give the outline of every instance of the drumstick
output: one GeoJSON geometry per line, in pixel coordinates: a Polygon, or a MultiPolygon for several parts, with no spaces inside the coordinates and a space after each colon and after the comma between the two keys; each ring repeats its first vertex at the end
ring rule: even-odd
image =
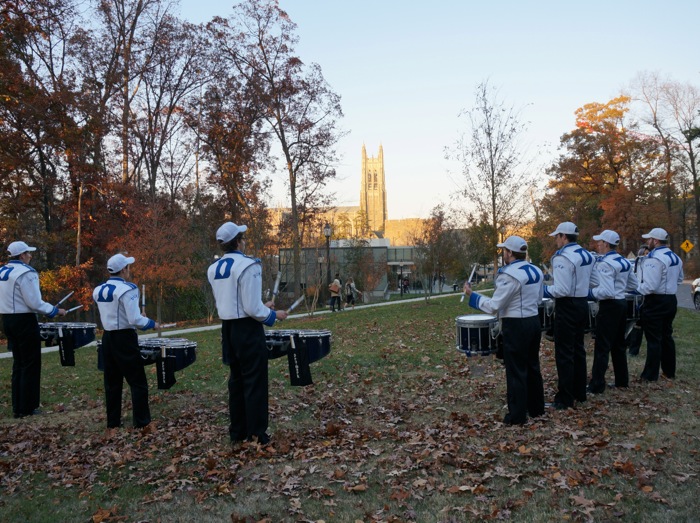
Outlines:
{"type": "Polygon", "coordinates": [[[71,292],[59,301],[56,305],[56,307],[57,307],[67,300],[68,298],[74,294],[74,291],[71,291],[71,292]]]}
{"type": "Polygon", "coordinates": [[[78,305],[78,306],[72,308],[66,311],[66,313],[69,313],[77,310],[83,307],[82,305],[78,305]]]}
{"type": "Polygon", "coordinates": [[[167,324],[161,324],[160,327],[163,328],[169,328],[174,327],[178,324],[176,323],[171,323],[167,324]]]}
{"type": "Polygon", "coordinates": [[[276,298],[279,292],[279,287],[281,280],[282,275],[281,271],[278,271],[276,279],[274,285],[272,293],[272,303],[274,304],[276,298]]]}
{"type": "MultiPolygon", "coordinates": [[[[471,283],[471,281],[474,275],[477,265],[478,264],[475,264],[470,275],[468,281],[467,279],[467,283],[471,283]]],[[[466,295],[464,292],[461,297],[460,302],[463,302],[466,295]]]]}
{"type": "Polygon", "coordinates": [[[287,311],[288,315],[292,311],[300,304],[301,304],[304,299],[304,295],[302,295],[291,305],[287,311]]]}

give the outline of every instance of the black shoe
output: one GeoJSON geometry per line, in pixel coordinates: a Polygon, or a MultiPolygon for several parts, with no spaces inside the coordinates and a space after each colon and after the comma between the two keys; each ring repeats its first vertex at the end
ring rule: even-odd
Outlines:
{"type": "Polygon", "coordinates": [[[586,388],[586,392],[593,395],[602,394],[604,391],[604,389],[592,388],[589,384],[586,388]]]}
{"type": "Polygon", "coordinates": [[[42,410],[38,408],[37,408],[32,411],[28,413],[15,413],[13,414],[15,418],[22,418],[35,415],[39,415],[44,414],[42,410]]]}
{"type": "Polygon", "coordinates": [[[504,416],[503,423],[506,425],[521,425],[525,424],[525,420],[519,422],[515,421],[512,420],[510,413],[508,413],[504,416]]]}
{"type": "Polygon", "coordinates": [[[247,441],[254,442],[256,442],[262,445],[267,445],[270,441],[270,436],[266,433],[261,434],[263,435],[255,435],[248,438],[247,437],[247,441]]]}

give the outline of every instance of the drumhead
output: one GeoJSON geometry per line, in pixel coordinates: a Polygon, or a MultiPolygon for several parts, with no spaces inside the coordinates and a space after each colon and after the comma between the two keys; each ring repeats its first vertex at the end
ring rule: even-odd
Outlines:
{"type": "Polygon", "coordinates": [[[456,318],[456,326],[473,327],[484,327],[489,325],[492,323],[497,321],[497,318],[491,315],[481,314],[474,314],[470,315],[466,315],[460,316],[456,318]]]}

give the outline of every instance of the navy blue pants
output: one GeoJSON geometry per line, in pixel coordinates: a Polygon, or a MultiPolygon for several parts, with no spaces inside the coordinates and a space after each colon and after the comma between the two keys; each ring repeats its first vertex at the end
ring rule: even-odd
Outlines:
{"type": "Polygon", "coordinates": [[[536,417],[544,413],[544,397],[543,382],[540,369],[539,354],[541,335],[541,327],[539,316],[528,318],[502,318],[503,348],[507,387],[507,399],[509,411],[509,421],[513,424],[520,424],[525,423],[528,414],[532,417],[536,417]]]}
{"type": "Polygon", "coordinates": [[[11,382],[13,416],[18,417],[30,415],[40,404],[41,350],[41,341],[36,313],[22,313],[20,314],[3,314],[4,331],[8,341],[8,349],[13,355],[13,362],[11,382]]]}
{"type": "Polygon", "coordinates": [[[125,378],[131,390],[133,417],[133,425],[138,428],[144,427],[150,423],[151,418],[148,400],[148,384],[138,343],[138,336],[134,328],[112,331],[105,331],[102,340],[102,346],[104,366],[104,381],[108,429],[121,426],[121,412],[123,382],[125,378]]]}
{"type": "Polygon", "coordinates": [[[618,300],[611,299],[599,301],[599,311],[596,318],[596,331],[594,356],[589,387],[592,393],[600,393],[604,391],[606,386],[605,376],[610,357],[612,361],[616,387],[627,387],[629,383],[629,378],[626,351],[625,336],[627,303],[625,299],[618,300]]]}
{"type": "Polygon", "coordinates": [[[223,348],[228,353],[230,372],[228,383],[230,424],[229,430],[231,441],[241,441],[256,436],[261,440],[265,434],[268,426],[268,354],[263,324],[250,317],[232,320],[223,320],[222,325],[223,348]]]}
{"type": "Polygon", "coordinates": [[[650,381],[657,381],[659,376],[659,367],[667,377],[674,378],[676,373],[676,352],[672,326],[677,310],[677,299],[675,295],[646,295],[640,311],[640,317],[647,343],[647,353],[645,366],[640,378],[650,381]]]}
{"type": "Polygon", "coordinates": [[[555,396],[555,401],[568,407],[572,407],[575,400],[581,402],[586,401],[586,383],[587,379],[586,356],[584,343],[585,327],[588,321],[588,303],[586,298],[555,298],[555,312],[556,318],[554,324],[555,350],[555,359],[558,376],[558,391],[555,396]]]}

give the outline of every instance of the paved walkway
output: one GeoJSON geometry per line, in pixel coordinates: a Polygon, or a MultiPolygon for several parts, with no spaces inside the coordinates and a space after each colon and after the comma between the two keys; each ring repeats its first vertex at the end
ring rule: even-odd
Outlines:
{"type": "MultiPolygon", "coordinates": [[[[217,323],[212,325],[172,330],[162,332],[162,336],[177,336],[195,332],[200,332],[221,329],[221,324],[217,323]]],[[[426,298],[421,294],[416,294],[414,298],[392,301],[386,301],[368,304],[356,305],[356,309],[358,309],[396,305],[406,303],[422,301],[426,298]]],[[[307,311],[289,315],[289,319],[300,318],[310,315],[307,311]]],[[[46,347],[42,349],[42,353],[58,352],[58,346],[46,347]]],[[[438,299],[457,295],[453,293],[447,294],[433,295],[431,299],[438,299]]],[[[157,337],[159,333],[152,333],[145,334],[139,334],[139,338],[148,338],[157,337]]],[[[312,314],[317,315],[329,314],[332,312],[328,309],[316,311],[312,314]]],[[[5,358],[12,358],[11,352],[4,352],[0,354],[0,359],[5,358]]],[[[92,342],[84,347],[96,346],[96,342],[92,342]]],[[[352,311],[343,311],[343,313],[348,312],[352,311]]]]}
{"type": "MultiPolygon", "coordinates": [[[[690,280],[679,286],[677,294],[679,307],[690,309],[695,309],[690,291],[690,280]]],[[[389,301],[385,301],[363,305],[356,305],[356,309],[389,306],[421,301],[425,299],[424,294],[412,294],[414,297],[401,300],[389,301]]],[[[215,330],[220,330],[221,324],[217,323],[212,325],[174,330],[170,330],[162,333],[163,336],[174,336],[183,335],[188,333],[215,330]]],[[[456,296],[462,293],[450,293],[434,294],[430,299],[438,299],[456,296]]],[[[58,352],[58,346],[42,348],[42,353],[58,352]]],[[[298,312],[300,313],[290,315],[289,318],[299,318],[310,315],[308,312],[298,312]]],[[[138,337],[145,338],[158,337],[157,333],[142,334],[138,337]]],[[[313,313],[315,315],[331,314],[330,310],[320,310],[313,313]]],[[[13,357],[10,352],[0,353],[0,359],[13,357]]],[[[96,346],[95,341],[85,346],[96,346]]]]}

